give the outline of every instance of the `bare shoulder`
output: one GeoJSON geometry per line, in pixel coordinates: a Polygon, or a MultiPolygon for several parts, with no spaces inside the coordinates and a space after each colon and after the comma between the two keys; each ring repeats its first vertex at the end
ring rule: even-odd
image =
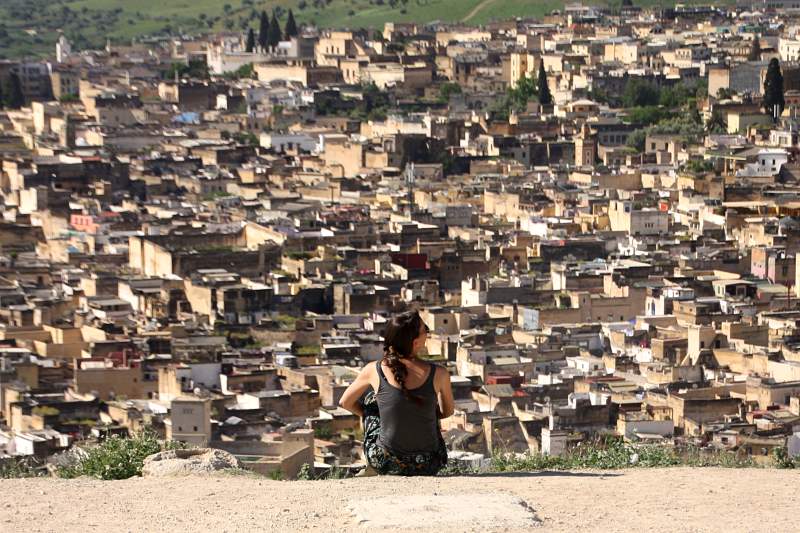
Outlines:
{"type": "Polygon", "coordinates": [[[435,363],[430,363],[432,367],[432,371],[435,372],[434,377],[434,381],[443,381],[449,378],[449,373],[446,367],[435,363]]]}

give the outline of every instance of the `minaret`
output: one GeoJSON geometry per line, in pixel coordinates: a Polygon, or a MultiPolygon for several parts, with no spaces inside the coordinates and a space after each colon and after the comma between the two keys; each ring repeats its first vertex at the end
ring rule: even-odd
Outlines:
{"type": "Polygon", "coordinates": [[[574,141],[575,149],[575,165],[579,167],[594,165],[596,158],[596,148],[595,139],[587,123],[585,121],[581,127],[580,133],[576,136],[574,141]]]}
{"type": "Polygon", "coordinates": [[[67,38],[62,34],[61,34],[56,44],[56,58],[58,63],[64,63],[71,54],[71,44],[67,38]]]}
{"type": "Polygon", "coordinates": [[[409,217],[413,216],[414,208],[414,201],[413,186],[415,181],[414,166],[414,162],[410,162],[406,164],[405,179],[407,188],[408,198],[408,203],[409,217]]]}

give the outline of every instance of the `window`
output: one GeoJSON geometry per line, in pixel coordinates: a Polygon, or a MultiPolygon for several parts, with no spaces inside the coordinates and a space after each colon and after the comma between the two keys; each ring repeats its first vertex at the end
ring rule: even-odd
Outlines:
{"type": "Polygon", "coordinates": [[[182,431],[182,427],[180,426],[178,426],[178,430],[179,432],[182,431]]]}
{"type": "Polygon", "coordinates": [[[700,341],[700,347],[701,349],[705,347],[705,343],[704,341],[700,341]]]}
{"type": "Polygon", "coordinates": [[[197,426],[193,426],[193,430],[196,432],[198,431],[198,427],[197,426]]]}

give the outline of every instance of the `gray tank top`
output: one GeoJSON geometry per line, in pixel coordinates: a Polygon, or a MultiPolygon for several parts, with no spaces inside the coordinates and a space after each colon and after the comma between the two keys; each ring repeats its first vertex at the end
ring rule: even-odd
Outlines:
{"type": "Polygon", "coordinates": [[[376,365],[380,380],[380,384],[376,396],[379,411],[381,427],[378,442],[391,453],[406,455],[418,453],[433,452],[438,449],[440,436],[437,415],[438,399],[433,383],[437,366],[431,363],[427,379],[422,385],[414,389],[408,389],[411,396],[418,398],[418,402],[405,397],[402,391],[387,381],[379,360],[376,365]]]}

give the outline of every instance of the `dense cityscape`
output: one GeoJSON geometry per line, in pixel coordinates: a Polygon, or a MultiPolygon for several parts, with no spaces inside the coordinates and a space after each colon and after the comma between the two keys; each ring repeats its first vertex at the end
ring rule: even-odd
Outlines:
{"type": "Polygon", "coordinates": [[[279,480],[353,476],[365,467],[362,420],[339,406],[341,395],[365,364],[383,357],[382,328],[393,314],[417,308],[429,331],[426,356],[449,371],[456,413],[440,422],[453,472],[479,471],[505,457],[563,461],[590,447],[623,447],[634,462],[656,449],[677,460],[726,458],[750,465],[789,464],[800,451],[800,168],[797,158],[800,94],[800,10],[792,2],[779,0],[736,7],[599,7],[572,4],[539,19],[516,18],[475,26],[451,23],[387,23],[379,30],[322,29],[265,11],[248,30],[154,37],[81,50],[62,34],[49,58],[0,60],[0,461],[55,472],[78,450],[89,450],[110,439],[152,435],[159,441],[229,452],[248,470],[279,480]]]}

